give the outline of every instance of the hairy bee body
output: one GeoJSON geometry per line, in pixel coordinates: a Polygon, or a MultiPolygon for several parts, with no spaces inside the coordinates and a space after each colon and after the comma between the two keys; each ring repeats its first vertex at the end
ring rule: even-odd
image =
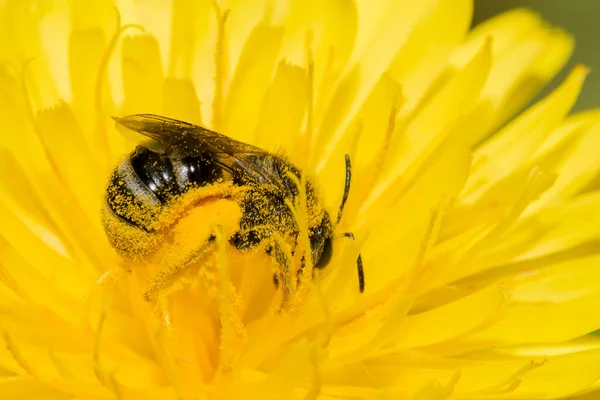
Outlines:
{"type": "Polygon", "coordinates": [[[147,145],[138,146],[114,170],[107,187],[104,217],[104,225],[110,242],[122,254],[131,256],[142,255],[161,245],[162,235],[191,207],[200,207],[210,198],[225,198],[237,202],[241,211],[238,228],[228,238],[230,244],[243,252],[262,246],[279,263],[287,262],[276,247],[287,244],[293,253],[297,246],[300,227],[294,209],[303,194],[305,201],[311,264],[320,267],[325,265],[330,254],[333,231],[331,219],[319,200],[318,195],[311,181],[303,178],[299,170],[282,155],[273,154],[194,125],[158,116],[145,114],[116,119],[120,125],[149,137],[152,141],[147,145]],[[303,182],[303,191],[298,187],[303,182]],[[192,198],[186,204],[185,198],[192,198]]]}

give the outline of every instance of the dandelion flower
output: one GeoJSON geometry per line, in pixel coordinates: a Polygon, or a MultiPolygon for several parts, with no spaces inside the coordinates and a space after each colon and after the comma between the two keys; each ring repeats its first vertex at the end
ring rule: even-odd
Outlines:
{"type": "MultiPolygon", "coordinates": [[[[313,399],[548,399],[569,396],[596,398],[600,380],[600,343],[591,333],[600,328],[599,230],[600,198],[597,187],[600,114],[596,111],[568,115],[588,71],[578,65],[554,92],[529,108],[522,109],[563,65],[572,50],[573,38],[522,9],[497,17],[469,31],[472,6],[469,0],[385,1],[190,1],[58,1],[6,0],[0,2],[0,152],[0,392],[2,399],[313,399]],[[344,156],[348,154],[353,164],[351,193],[337,232],[353,231],[356,241],[336,237],[332,262],[311,280],[305,280],[293,306],[278,313],[279,294],[272,281],[273,260],[261,251],[242,253],[226,245],[222,230],[215,251],[160,289],[158,298],[147,300],[143,292],[160,267],[151,258],[132,261],[119,257],[107,242],[100,216],[109,172],[134,145],[117,132],[110,117],[152,112],[199,124],[273,152],[281,149],[314,179],[326,210],[336,216],[344,185],[344,156]],[[355,260],[360,251],[364,262],[366,286],[363,294],[358,291],[355,260]]],[[[235,220],[236,209],[219,206],[194,208],[175,224],[183,242],[168,245],[194,245],[211,230],[235,220]]]]}

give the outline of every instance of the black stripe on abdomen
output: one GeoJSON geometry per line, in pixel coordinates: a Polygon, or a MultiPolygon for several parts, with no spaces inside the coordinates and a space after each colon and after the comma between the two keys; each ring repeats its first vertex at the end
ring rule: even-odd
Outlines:
{"type": "Polygon", "coordinates": [[[129,157],[132,169],[140,180],[156,197],[163,205],[173,197],[182,193],[184,189],[179,184],[176,178],[172,163],[168,156],[151,150],[145,147],[138,146],[133,153],[129,157]]]}

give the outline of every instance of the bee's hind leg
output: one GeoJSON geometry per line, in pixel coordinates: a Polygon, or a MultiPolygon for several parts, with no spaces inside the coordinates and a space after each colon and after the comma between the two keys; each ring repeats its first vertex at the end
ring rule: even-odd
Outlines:
{"type": "Polygon", "coordinates": [[[144,298],[149,301],[153,300],[156,292],[169,286],[177,276],[179,274],[196,261],[211,250],[214,246],[216,241],[216,236],[212,233],[208,238],[205,243],[194,249],[189,251],[183,251],[181,255],[170,257],[160,266],[160,270],[155,276],[151,278],[144,293],[144,298]]]}

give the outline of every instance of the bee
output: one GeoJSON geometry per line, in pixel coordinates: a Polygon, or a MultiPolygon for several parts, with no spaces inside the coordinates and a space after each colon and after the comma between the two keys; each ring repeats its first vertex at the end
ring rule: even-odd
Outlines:
{"type": "MultiPolygon", "coordinates": [[[[126,128],[147,137],[148,142],[138,146],[115,167],[107,186],[103,211],[103,223],[109,242],[122,256],[141,257],[150,253],[161,245],[170,227],[190,208],[201,207],[211,200],[226,199],[238,202],[241,215],[234,231],[227,239],[234,248],[243,252],[259,248],[265,251],[279,267],[274,274],[274,283],[288,291],[293,279],[290,255],[296,250],[301,229],[293,209],[302,194],[305,199],[310,261],[315,268],[324,268],[331,258],[334,233],[334,222],[319,200],[317,191],[312,181],[302,176],[301,171],[283,155],[272,153],[193,124],[153,114],[138,114],[119,118],[113,116],[118,128],[126,128]]],[[[198,258],[206,249],[214,244],[216,237],[212,233],[200,249],[190,252],[168,273],[174,275],[198,258]]],[[[340,220],[350,190],[351,174],[350,158],[346,155],[346,171],[344,192],[336,223],[340,220]]],[[[363,292],[365,283],[361,255],[357,259],[359,291],[363,292]]],[[[307,261],[303,256],[299,274],[307,261]]],[[[341,235],[354,239],[354,235],[348,232],[341,235]]]]}

